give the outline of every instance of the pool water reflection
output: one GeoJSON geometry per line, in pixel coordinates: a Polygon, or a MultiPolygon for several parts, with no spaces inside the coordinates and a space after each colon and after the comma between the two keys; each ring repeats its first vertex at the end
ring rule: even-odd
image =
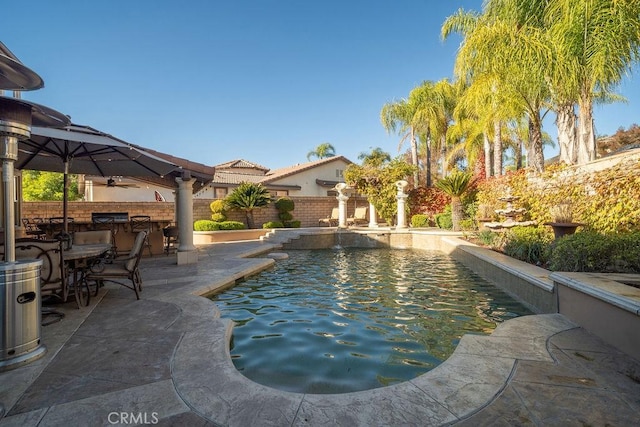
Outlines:
{"type": "Polygon", "coordinates": [[[514,317],[531,313],[528,309],[445,254],[430,251],[390,249],[328,249],[289,252],[289,259],[277,262],[274,268],[255,276],[212,298],[225,316],[235,321],[231,353],[236,368],[249,378],[259,383],[283,390],[308,393],[340,393],[375,388],[411,379],[436,367],[451,355],[462,335],[467,333],[490,334],[499,323],[514,317]]]}

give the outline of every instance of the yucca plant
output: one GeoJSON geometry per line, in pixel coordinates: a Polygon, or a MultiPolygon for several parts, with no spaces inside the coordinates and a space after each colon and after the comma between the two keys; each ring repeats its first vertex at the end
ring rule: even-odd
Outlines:
{"type": "Polygon", "coordinates": [[[472,186],[472,174],[470,173],[456,170],[446,177],[437,181],[435,186],[451,197],[452,222],[454,231],[459,231],[461,221],[463,218],[463,208],[461,199],[472,186]]]}
{"type": "Polygon", "coordinates": [[[253,229],[254,225],[253,211],[258,208],[266,207],[271,201],[270,195],[267,189],[260,184],[243,182],[230,194],[225,199],[228,206],[233,209],[237,209],[245,212],[248,228],[253,229]]]}

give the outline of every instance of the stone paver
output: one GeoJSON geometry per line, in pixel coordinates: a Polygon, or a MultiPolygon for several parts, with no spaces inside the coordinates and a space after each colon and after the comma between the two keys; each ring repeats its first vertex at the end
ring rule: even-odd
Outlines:
{"type": "Polygon", "coordinates": [[[559,315],[541,315],[516,318],[499,326],[491,336],[466,335],[447,362],[428,373],[405,383],[377,389],[337,395],[298,394],[271,389],[248,380],[235,369],[227,353],[232,329],[231,321],[221,319],[214,304],[198,295],[233,284],[236,280],[276,263],[269,257],[242,258],[279,248],[277,244],[256,241],[218,244],[199,248],[199,264],[178,266],[173,255],[142,260],[144,286],[140,302],[128,289],[107,285],[89,307],[79,310],[70,303],[59,307],[67,316],[60,322],[44,327],[42,337],[49,350],[43,359],[0,375],[0,426],[46,426],[136,424],[207,426],[298,426],[493,425],[640,425],[640,362],[612,348],[559,315]]]}

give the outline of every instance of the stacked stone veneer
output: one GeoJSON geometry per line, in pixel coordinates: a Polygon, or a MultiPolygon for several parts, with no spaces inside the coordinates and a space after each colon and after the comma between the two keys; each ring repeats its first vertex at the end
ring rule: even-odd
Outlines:
{"type": "MultiPolygon", "coordinates": [[[[150,215],[153,221],[174,221],[174,202],[78,202],[69,202],[68,207],[69,216],[80,222],[91,221],[91,213],[96,212],[126,212],[130,215],[150,215]]],[[[335,197],[291,197],[296,207],[292,213],[295,220],[301,220],[301,227],[318,227],[318,219],[328,217],[331,213],[332,208],[337,207],[338,203],[335,197]]],[[[31,218],[47,218],[62,216],[62,202],[23,202],[21,216],[31,218]]],[[[272,221],[278,221],[278,214],[273,203],[267,207],[254,211],[255,224],[259,227],[265,222],[272,221]]],[[[211,219],[211,212],[208,206],[214,199],[194,199],[193,214],[193,220],[211,219]]],[[[351,197],[347,204],[347,216],[352,216],[357,206],[368,206],[368,203],[364,197],[351,197]]],[[[244,213],[230,210],[227,214],[228,219],[246,223],[244,213]]]]}

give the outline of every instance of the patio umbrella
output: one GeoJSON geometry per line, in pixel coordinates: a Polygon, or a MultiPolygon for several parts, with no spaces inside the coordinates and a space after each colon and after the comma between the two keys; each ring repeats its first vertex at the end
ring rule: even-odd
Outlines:
{"type": "Polygon", "coordinates": [[[64,173],[63,213],[64,220],[64,231],[68,232],[68,198],[67,194],[69,173],[105,176],[165,176],[180,167],[126,142],[87,126],[72,124],[60,129],[33,126],[30,138],[19,142],[18,159],[14,165],[18,169],[60,172],[64,173]]]}

